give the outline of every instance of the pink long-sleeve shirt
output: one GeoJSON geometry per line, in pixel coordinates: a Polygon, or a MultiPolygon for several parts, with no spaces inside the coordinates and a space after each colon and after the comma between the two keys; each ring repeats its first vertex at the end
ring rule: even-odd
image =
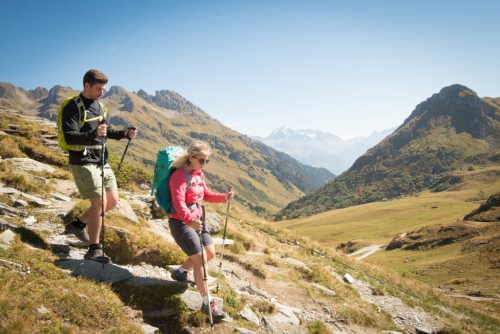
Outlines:
{"type": "Polygon", "coordinates": [[[201,207],[197,207],[192,211],[188,209],[188,204],[194,204],[203,200],[212,203],[226,203],[225,194],[221,193],[214,193],[209,190],[206,185],[201,170],[189,170],[184,167],[180,167],[192,177],[190,181],[191,185],[186,193],[186,189],[188,184],[186,175],[182,170],[178,169],[172,174],[169,180],[169,187],[171,192],[172,202],[176,213],[169,213],[169,218],[177,219],[182,221],[189,226],[193,220],[201,219],[203,215],[203,210],[201,207]]]}

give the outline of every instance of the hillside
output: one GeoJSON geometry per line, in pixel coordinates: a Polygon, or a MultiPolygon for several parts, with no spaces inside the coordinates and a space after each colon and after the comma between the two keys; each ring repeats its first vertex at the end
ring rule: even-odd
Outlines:
{"type": "Polygon", "coordinates": [[[498,202],[500,187],[500,166],[495,166],[478,170],[462,172],[463,183],[442,192],[425,191],[419,194],[389,201],[375,202],[321,213],[317,215],[274,223],[319,242],[326,247],[331,247],[343,252],[363,263],[380,266],[403,277],[415,279],[426,285],[437,289],[447,296],[463,300],[471,307],[483,310],[490,314],[500,314],[499,288],[500,284],[500,226],[498,220],[498,202]],[[362,258],[369,248],[378,250],[366,258],[362,258]]]}
{"type": "Polygon", "coordinates": [[[323,187],[297,200],[290,203],[275,216],[277,220],[304,217],[330,210],[384,200],[390,200],[406,196],[415,195],[427,189],[436,192],[443,191],[463,181],[456,172],[497,165],[500,157],[500,108],[499,99],[481,98],[469,88],[459,85],[453,85],[444,88],[439,92],[418,105],[412,113],[397,130],[356,160],[351,168],[323,187]]]}
{"type": "MultiPolygon", "coordinates": [[[[325,169],[305,166],[290,156],[229,129],[175,92],[164,90],[158,91],[152,96],[141,90],[136,93],[131,93],[121,87],[113,86],[101,99],[108,109],[112,126],[120,128],[133,124],[139,128],[138,138],[131,143],[127,152],[127,160],[145,168],[152,174],[158,149],[171,145],[178,145],[186,147],[194,140],[201,139],[209,142],[213,149],[211,163],[205,167],[208,182],[212,189],[226,192],[228,184],[233,185],[237,196],[238,203],[251,211],[265,216],[275,212],[290,202],[320,187],[332,179],[334,175],[325,169]]],[[[17,111],[46,118],[55,122],[58,108],[63,99],[78,94],[78,91],[68,87],[55,86],[49,90],[40,87],[34,90],[27,91],[7,83],[0,83],[0,108],[17,111]]],[[[125,142],[109,141],[108,146],[119,155],[123,153],[125,142]]]]}
{"type": "MultiPolygon", "coordinates": [[[[88,202],[79,199],[61,151],[49,140],[56,134],[52,123],[17,113],[0,111],[0,286],[0,305],[4,316],[0,316],[0,332],[17,334],[34,332],[67,333],[187,333],[198,334],[210,332],[210,326],[198,310],[201,300],[194,288],[171,280],[168,272],[185,258],[173,242],[164,219],[155,219],[151,197],[145,191],[120,189],[120,202],[117,210],[106,213],[103,240],[106,252],[114,261],[104,266],[97,262],[83,260],[85,245],[62,233],[63,225],[88,207],[88,202]]],[[[231,206],[224,257],[220,257],[221,246],[217,245],[217,257],[208,267],[213,296],[223,303],[223,310],[231,317],[215,326],[215,333],[288,333],[293,334],[344,333],[377,334],[385,331],[404,333],[497,333],[500,325],[497,312],[473,306],[461,299],[451,299],[438,290],[407,277],[393,274],[382,266],[363,263],[305,237],[303,233],[292,233],[231,206]],[[215,279],[219,271],[219,259],[222,267],[221,290],[215,288],[215,279]]],[[[217,213],[226,209],[224,204],[207,205],[213,235],[221,239],[224,221],[217,213]]],[[[119,157],[110,152],[111,166],[116,166],[119,157]]],[[[131,180],[131,183],[140,184],[142,180],[131,180]]],[[[126,162],[124,167],[133,168],[126,162]]]]}

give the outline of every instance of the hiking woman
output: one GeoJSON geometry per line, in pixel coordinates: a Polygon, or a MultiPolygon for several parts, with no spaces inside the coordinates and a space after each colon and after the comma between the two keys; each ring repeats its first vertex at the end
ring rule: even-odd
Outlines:
{"type": "Polygon", "coordinates": [[[206,142],[200,141],[195,141],[189,147],[186,153],[175,160],[172,167],[177,168],[168,181],[175,213],[169,213],[169,225],[172,235],[179,246],[189,257],[172,275],[173,279],[183,282],[193,282],[189,271],[193,269],[194,281],[203,299],[201,311],[208,316],[210,306],[213,319],[220,320],[226,316],[220,311],[214,301],[209,301],[209,295],[204,280],[204,274],[199,232],[201,234],[206,262],[210,261],[215,255],[215,249],[212,239],[204,221],[204,208],[201,202],[202,200],[212,203],[224,203],[232,200],[234,193],[230,191],[226,193],[213,193],[207,188],[203,176],[202,168],[208,163],[211,152],[210,146],[206,142]]]}

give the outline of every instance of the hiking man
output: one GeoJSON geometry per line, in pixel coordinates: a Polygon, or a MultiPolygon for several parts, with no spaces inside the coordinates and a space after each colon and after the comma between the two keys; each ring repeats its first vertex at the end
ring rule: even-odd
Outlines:
{"type": "Polygon", "coordinates": [[[90,208],[79,217],[65,224],[65,233],[74,235],[83,242],[90,244],[84,259],[108,263],[110,259],[104,253],[99,240],[102,224],[102,211],[109,211],[118,204],[118,190],[114,173],[108,163],[108,155],[107,148],[103,144],[107,138],[118,140],[125,138],[132,139],[136,137],[137,129],[113,130],[106,121],[107,115],[105,107],[98,101],[104,94],[108,79],[101,71],[92,69],[85,74],[83,80],[83,90],[77,99],[66,104],[62,110],[62,131],[69,150],[69,166],[82,199],[90,199],[90,208]],[[81,107],[77,101],[82,101],[85,110],[82,116],[81,107]],[[105,195],[102,190],[104,180],[105,195]],[[88,226],[88,234],[84,228],[88,226]],[[104,176],[101,175],[104,168],[104,176]]]}
{"type": "Polygon", "coordinates": [[[203,299],[201,311],[206,315],[210,315],[217,321],[222,319],[226,316],[217,306],[214,300],[209,300],[209,293],[204,283],[204,273],[203,252],[207,263],[215,256],[215,248],[209,232],[205,224],[205,212],[201,200],[213,203],[225,203],[232,200],[235,194],[231,191],[224,193],[214,193],[210,191],[204,181],[202,169],[209,161],[211,150],[209,145],[202,141],[195,141],[189,147],[186,153],[175,160],[172,166],[175,170],[169,180],[169,186],[175,213],[169,213],[169,225],[172,236],[181,249],[188,255],[188,259],[171,275],[173,279],[183,282],[192,282],[191,270],[193,270],[194,281],[203,299]],[[190,186],[188,190],[188,173],[190,177],[190,186]],[[202,238],[203,246],[199,243],[202,238]]]}

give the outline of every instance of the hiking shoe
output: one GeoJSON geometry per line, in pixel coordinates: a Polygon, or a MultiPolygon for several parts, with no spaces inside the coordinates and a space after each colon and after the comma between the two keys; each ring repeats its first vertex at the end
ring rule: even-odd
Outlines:
{"type": "MultiPolygon", "coordinates": [[[[219,321],[225,318],[226,314],[219,309],[214,300],[213,299],[210,303],[213,323],[214,322],[219,321]]],[[[202,303],[202,306],[200,310],[202,313],[208,316],[209,314],[209,308],[208,304],[206,304],[202,303]]]]}
{"type": "Polygon", "coordinates": [[[105,255],[102,248],[102,244],[98,244],[95,246],[90,246],[88,250],[84,257],[85,260],[91,260],[106,264],[110,262],[110,258],[105,255]]]}
{"type": "Polygon", "coordinates": [[[190,283],[191,284],[195,284],[194,280],[191,273],[188,271],[186,271],[182,272],[177,269],[176,270],[172,272],[171,277],[172,279],[177,281],[180,282],[190,283]]]}
{"type": "Polygon", "coordinates": [[[78,220],[76,219],[75,219],[65,224],[65,234],[72,234],[76,236],[80,241],[85,242],[90,242],[88,233],[87,232],[84,227],[83,229],[74,226],[74,223],[78,220]]]}

